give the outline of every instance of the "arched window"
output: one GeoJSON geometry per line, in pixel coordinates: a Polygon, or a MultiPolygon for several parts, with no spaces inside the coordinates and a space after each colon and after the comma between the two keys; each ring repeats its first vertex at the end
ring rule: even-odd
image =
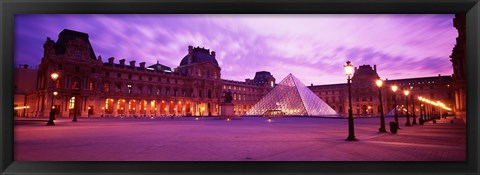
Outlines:
{"type": "Polygon", "coordinates": [[[71,99],[69,101],[69,109],[73,109],[75,104],[75,97],[71,97],[71,99]]]}
{"type": "Polygon", "coordinates": [[[80,79],[79,78],[75,78],[72,82],[72,87],[71,85],[72,89],[73,90],[80,90],[80,79]]]}

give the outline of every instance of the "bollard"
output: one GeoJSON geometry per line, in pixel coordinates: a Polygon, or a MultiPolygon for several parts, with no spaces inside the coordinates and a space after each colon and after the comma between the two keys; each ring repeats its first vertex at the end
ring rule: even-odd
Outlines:
{"type": "Polygon", "coordinates": [[[419,120],[419,124],[422,125],[423,125],[425,121],[421,118],[419,120]]]}
{"type": "Polygon", "coordinates": [[[395,121],[391,121],[393,122],[390,122],[390,129],[391,133],[396,134],[397,132],[398,127],[398,123],[395,122],[395,121]]]}

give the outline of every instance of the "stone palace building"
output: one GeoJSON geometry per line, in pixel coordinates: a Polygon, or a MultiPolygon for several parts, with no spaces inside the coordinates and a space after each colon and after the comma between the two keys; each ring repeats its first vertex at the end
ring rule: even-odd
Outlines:
{"type": "Polygon", "coordinates": [[[275,79],[270,73],[265,71],[257,72],[253,79],[248,79],[244,82],[225,80],[221,79],[221,69],[215,57],[215,52],[202,48],[189,46],[186,55],[181,61],[178,67],[173,70],[169,67],[158,63],[147,66],[145,62],[138,63],[134,60],[127,63],[125,59],[120,59],[117,63],[113,57],[104,62],[101,56],[97,57],[90,43],[88,34],[66,29],[60,33],[56,42],[48,38],[44,44],[44,55],[38,69],[35,87],[36,91],[26,96],[26,103],[28,107],[26,116],[47,117],[52,106],[52,98],[53,92],[58,92],[53,101],[56,116],[66,117],[73,116],[74,112],[80,117],[99,116],[214,116],[219,115],[219,104],[222,99],[223,92],[231,90],[235,107],[235,114],[242,115],[275,85],[275,79]],[[50,77],[54,72],[59,74],[59,78],[54,82],[50,77]]]}
{"type": "MultiPolygon", "coordinates": [[[[230,90],[233,96],[234,109],[235,115],[243,115],[276,85],[274,76],[266,71],[260,71],[256,73],[254,78],[243,81],[226,80],[221,78],[221,68],[215,57],[216,53],[207,49],[189,46],[186,50],[186,56],[181,59],[179,66],[173,69],[160,63],[149,65],[144,62],[138,63],[134,60],[127,63],[125,59],[116,60],[112,57],[104,61],[101,56],[97,57],[90,43],[88,34],[66,29],[60,33],[56,42],[48,38],[44,44],[44,55],[38,69],[34,70],[22,65],[15,70],[15,93],[16,115],[28,117],[48,117],[52,104],[53,92],[59,92],[53,99],[54,110],[57,117],[73,117],[75,110],[78,117],[91,117],[110,116],[121,117],[144,116],[218,116],[224,92],[230,90]],[[30,88],[21,82],[17,91],[17,87],[23,75],[36,76],[31,82],[30,88]],[[59,74],[59,78],[55,82],[49,77],[55,72],[59,74]]],[[[405,97],[402,91],[407,89],[411,91],[409,102],[409,111],[415,106],[415,114],[419,116],[420,96],[436,101],[440,101],[455,111],[464,110],[464,106],[460,106],[464,85],[461,79],[463,74],[456,70],[454,77],[442,75],[404,79],[385,80],[382,91],[384,114],[391,112],[394,108],[394,93],[390,90],[391,85],[397,85],[399,89],[396,95],[396,100],[399,107],[405,107],[405,97]]],[[[376,65],[361,65],[356,67],[352,80],[352,109],[354,116],[379,116],[379,108],[378,89],[374,82],[379,78],[376,65]]],[[[348,90],[347,83],[341,84],[317,85],[312,84],[308,87],[341,116],[348,116],[348,90]]],[[[457,59],[462,56],[458,43],[451,58],[457,70],[460,66],[457,59]]]]}

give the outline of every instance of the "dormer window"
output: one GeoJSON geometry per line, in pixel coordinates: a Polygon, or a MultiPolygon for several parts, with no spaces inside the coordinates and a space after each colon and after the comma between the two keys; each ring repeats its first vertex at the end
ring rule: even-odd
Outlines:
{"type": "Polygon", "coordinates": [[[81,57],[81,51],[80,50],[76,50],[74,54],[74,58],[76,59],[80,59],[81,57]]]}

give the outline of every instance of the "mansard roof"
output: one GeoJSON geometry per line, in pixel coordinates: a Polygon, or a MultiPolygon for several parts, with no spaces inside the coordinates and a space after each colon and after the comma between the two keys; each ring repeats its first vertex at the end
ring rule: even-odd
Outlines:
{"type": "Polygon", "coordinates": [[[80,39],[87,43],[90,51],[90,58],[96,60],[96,57],[92,47],[89,41],[89,37],[88,34],[81,32],[71,30],[67,29],[65,29],[61,32],[60,33],[57,41],[55,44],[55,52],[57,55],[61,55],[65,54],[66,49],[66,45],[69,41],[77,39],[80,39]]]}

